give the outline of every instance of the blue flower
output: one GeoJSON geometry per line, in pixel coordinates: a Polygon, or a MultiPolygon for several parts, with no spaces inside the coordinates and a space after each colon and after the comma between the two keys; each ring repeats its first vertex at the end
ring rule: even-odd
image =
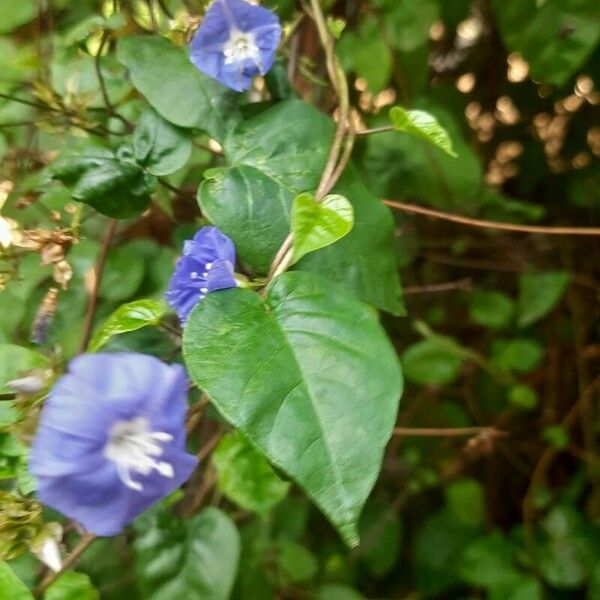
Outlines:
{"type": "Polygon", "coordinates": [[[235,249],[232,241],[215,226],[206,226],[199,230],[192,240],[187,240],[184,244],[183,255],[178,261],[173,275],[170,280],[166,297],[169,304],[177,313],[183,325],[186,322],[189,314],[199,301],[203,299],[208,293],[218,290],[236,287],[236,281],[234,277],[235,249]]]}
{"type": "Polygon", "coordinates": [[[185,452],[185,417],[187,405],[187,376],[181,365],[170,366],[151,356],[132,353],[99,353],[82,355],[70,362],[68,372],[57,381],[44,406],[30,457],[30,469],[38,481],[38,497],[45,504],[73,519],[97,535],[108,536],[117,534],[140,513],[177,488],[188,479],[197,462],[197,458],[185,452]]]}
{"type": "Polygon", "coordinates": [[[205,15],[204,19],[191,44],[190,51],[190,59],[201,71],[230,88],[239,92],[249,89],[253,77],[266,74],[272,66],[281,35],[281,27],[278,17],[271,11],[243,0],[213,0],[205,15]]]}

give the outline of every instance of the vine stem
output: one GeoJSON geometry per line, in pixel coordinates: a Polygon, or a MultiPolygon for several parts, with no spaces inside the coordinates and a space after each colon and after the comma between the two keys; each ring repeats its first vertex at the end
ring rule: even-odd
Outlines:
{"type": "MultiPolygon", "coordinates": [[[[320,40],[325,53],[328,74],[338,98],[338,121],[332,144],[315,196],[316,202],[321,202],[335,185],[347,165],[352,152],[355,136],[355,129],[350,118],[350,108],[348,84],[343,70],[335,54],[333,37],[328,29],[319,0],[310,0],[311,9],[310,14],[316,24],[320,40]]],[[[293,262],[293,233],[289,233],[276,255],[269,272],[268,281],[287,270],[293,262]]]]}
{"type": "Polygon", "coordinates": [[[102,279],[110,246],[116,232],[117,226],[117,219],[110,219],[107,225],[106,232],[102,244],[94,269],[94,279],[92,289],[90,293],[86,315],[83,328],[83,333],[78,351],[79,354],[84,353],[88,345],[91,334],[96,307],[102,279]]]}
{"type": "Polygon", "coordinates": [[[566,227],[518,225],[510,223],[475,219],[441,211],[435,210],[412,204],[391,200],[383,200],[383,203],[392,208],[396,209],[409,213],[419,214],[437,219],[444,220],[468,226],[482,228],[533,234],[552,235],[595,236],[600,236],[600,228],[588,227],[566,227]]]}
{"type": "Polygon", "coordinates": [[[35,589],[33,594],[35,598],[41,598],[48,587],[54,583],[59,578],[78,560],[83,553],[93,542],[96,538],[96,535],[91,533],[85,533],[82,536],[78,544],[68,556],[64,560],[60,571],[54,572],[50,572],[35,589]]]}
{"type": "Polygon", "coordinates": [[[508,435],[507,432],[499,430],[492,426],[476,426],[472,427],[452,428],[425,428],[397,427],[393,429],[393,434],[398,436],[429,437],[456,437],[478,435],[483,433],[491,435],[495,437],[503,437],[508,435]]]}

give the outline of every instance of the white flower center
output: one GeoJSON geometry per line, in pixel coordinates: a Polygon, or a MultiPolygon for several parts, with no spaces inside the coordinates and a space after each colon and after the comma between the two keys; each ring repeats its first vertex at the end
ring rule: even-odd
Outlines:
{"type": "Polygon", "coordinates": [[[146,476],[155,470],[162,476],[170,478],[174,476],[173,466],[168,462],[156,460],[164,453],[161,444],[172,442],[173,436],[164,432],[151,432],[149,421],[143,417],[138,417],[128,421],[118,421],[111,426],[109,433],[109,440],[104,448],[104,456],[115,463],[120,478],[126,486],[137,491],[143,491],[143,486],[132,479],[132,472],[146,476]]]}
{"type": "Polygon", "coordinates": [[[260,56],[259,49],[256,45],[254,36],[251,32],[245,33],[238,31],[232,31],[230,38],[225,45],[223,50],[225,58],[225,65],[238,63],[242,63],[247,59],[252,60],[260,69],[260,56]]]}

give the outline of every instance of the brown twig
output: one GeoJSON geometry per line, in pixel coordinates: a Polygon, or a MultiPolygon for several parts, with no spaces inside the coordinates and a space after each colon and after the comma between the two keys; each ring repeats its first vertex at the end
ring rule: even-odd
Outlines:
{"type": "Polygon", "coordinates": [[[522,225],[477,219],[431,209],[412,204],[400,202],[392,200],[383,200],[383,203],[392,208],[405,212],[424,215],[433,218],[457,223],[468,226],[490,229],[534,234],[551,235],[598,236],[600,236],[600,228],[586,227],[563,227],[522,225]]]}
{"type": "Polygon", "coordinates": [[[86,349],[90,338],[93,325],[93,321],[99,293],[107,257],[110,246],[116,232],[117,226],[117,219],[110,219],[108,223],[106,231],[94,270],[94,278],[92,290],[91,290],[83,329],[83,333],[79,347],[78,353],[83,353],[86,349]]]}
{"type": "Polygon", "coordinates": [[[85,533],[81,538],[78,544],[63,562],[61,570],[57,572],[50,572],[35,589],[33,593],[34,597],[41,598],[48,587],[54,583],[67,570],[78,560],[83,553],[93,542],[97,537],[91,533],[85,533]]]}
{"type": "Polygon", "coordinates": [[[393,434],[401,436],[428,437],[455,437],[477,435],[484,433],[493,435],[495,437],[504,437],[509,436],[507,432],[499,430],[492,426],[476,426],[472,427],[452,428],[424,428],[398,427],[393,430],[393,434]]]}
{"type": "Polygon", "coordinates": [[[434,284],[422,286],[411,286],[403,288],[403,295],[412,295],[432,293],[439,293],[449,291],[460,290],[470,292],[473,290],[472,278],[464,278],[459,280],[445,283],[434,284]]]}

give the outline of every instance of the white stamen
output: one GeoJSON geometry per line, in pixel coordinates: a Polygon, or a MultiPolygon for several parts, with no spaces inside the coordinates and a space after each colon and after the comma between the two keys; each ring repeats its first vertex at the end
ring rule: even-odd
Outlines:
{"type": "Polygon", "coordinates": [[[203,272],[202,275],[202,277],[206,278],[208,276],[208,272],[203,272]]]}
{"type": "Polygon", "coordinates": [[[208,271],[213,267],[213,263],[211,262],[209,262],[205,264],[205,268],[207,272],[208,271]]]}
{"type": "Polygon", "coordinates": [[[132,473],[138,473],[147,477],[154,469],[162,476],[170,478],[174,477],[174,469],[170,463],[163,461],[158,461],[153,457],[160,457],[164,453],[161,444],[173,441],[173,436],[165,432],[151,432],[148,420],[143,417],[138,417],[128,421],[118,421],[113,424],[109,432],[109,439],[104,448],[104,456],[115,463],[121,481],[128,487],[137,491],[143,491],[143,485],[133,480],[132,473]]]}
{"type": "Polygon", "coordinates": [[[197,279],[199,275],[197,274],[199,273],[195,272],[196,271],[190,273],[190,278],[193,280],[197,279]]]}
{"type": "Polygon", "coordinates": [[[207,294],[208,292],[208,288],[204,287],[199,289],[202,294],[207,294]]]}
{"type": "Polygon", "coordinates": [[[242,63],[249,58],[262,70],[260,66],[260,56],[259,49],[256,44],[254,34],[250,32],[244,32],[233,30],[228,41],[226,43],[223,50],[226,65],[238,63],[242,63]]]}

